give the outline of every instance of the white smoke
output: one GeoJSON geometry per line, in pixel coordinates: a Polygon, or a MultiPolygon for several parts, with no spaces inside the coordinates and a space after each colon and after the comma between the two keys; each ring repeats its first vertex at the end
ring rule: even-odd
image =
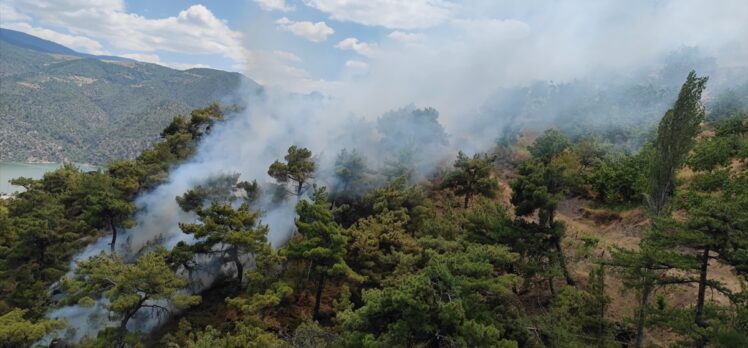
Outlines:
{"type": "MultiPolygon", "coordinates": [[[[486,151],[499,135],[498,131],[511,120],[503,118],[472,119],[498,90],[541,80],[591,79],[592,84],[608,81],[636,79],[656,70],[667,53],[684,46],[697,46],[707,54],[715,57],[718,65],[745,73],[748,59],[748,5],[742,1],[708,2],[686,1],[633,2],[585,1],[540,3],[520,1],[476,1],[456,7],[455,17],[442,26],[419,33],[404,33],[386,36],[367,56],[364,64],[348,64],[359,69],[331,83],[318,82],[310,85],[323,88],[328,94],[291,94],[274,87],[295,83],[282,75],[278,66],[250,65],[247,75],[263,81],[268,85],[261,97],[249,100],[247,109],[218,124],[201,142],[194,157],[188,162],[174,168],[164,184],[136,200],[139,211],[134,228],[124,232],[117,250],[127,259],[133,259],[144,247],[157,243],[170,249],[180,241],[193,242],[193,237],[179,230],[178,222],[194,222],[195,216],[181,211],[174,198],[208,179],[221,175],[239,173],[239,180],[271,182],[266,170],[272,162],[283,158],[289,145],[305,146],[313,152],[320,167],[315,181],[322,186],[335,184],[333,161],[341,148],[356,149],[375,167],[398,154],[384,152],[378,141],[383,137],[375,122],[382,113],[409,105],[435,107],[451,141],[436,151],[415,154],[423,162],[422,173],[453,157],[457,150],[486,151]]],[[[275,205],[266,194],[256,208],[263,210],[262,222],[270,226],[269,239],[276,248],[284,243],[293,229],[294,203],[291,199],[275,205]]],[[[93,308],[66,307],[50,313],[51,317],[67,319],[70,327],[92,335],[100,328],[83,319],[93,313],[100,315],[103,307],[101,301],[93,308]]],[[[108,248],[109,237],[103,237],[75,258],[82,261],[108,248]]]]}

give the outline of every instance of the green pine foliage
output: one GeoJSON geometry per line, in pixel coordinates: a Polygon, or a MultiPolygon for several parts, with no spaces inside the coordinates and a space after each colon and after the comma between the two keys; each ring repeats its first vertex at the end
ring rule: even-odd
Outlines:
{"type": "Polygon", "coordinates": [[[173,310],[178,310],[199,303],[201,297],[184,294],[181,290],[188,285],[187,279],[178,276],[170,269],[166,261],[167,250],[157,249],[142,256],[134,264],[126,264],[117,254],[109,255],[103,253],[88,260],[79,262],[78,267],[72,277],[63,278],[62,282],[63,288],[66,292],[66,301],[70,303],[77,303],[85,306],[94,299],[104,296],[108,301],[107,308],[113,313],[120,322],[118,330],[121,337],[125,337],[127,323],[140,309],[152,309],[151,313],[167,314],[173,310]],[[158,301],[166,301],[166,305],[158,301]]]}
{"type": "Polygon", "coordinates": [[[30,345],[37,341],[52,331],[63,328],[65,325],[63,321],[57,320],[49,320],[43,319],[36,322],[28,321],[25,317],[27,310],[15,308],[0,316],[0,347],[5,348],[11,348],[30,345]]]}
{"type": "Polygon", "coordinates": [[[309,182],[312,178],[316,169],[316,165],[312,158],[312,154],[310,150],[292,145],[289,149],[284,162],[276,161],[269,166],[268,175],[277,180],[279,184],[286,184],[290,186],[289,193],[294,195],[299,199],[304,192],[309,188],[309,182]]]}
{"type": "Polygon", "coordinates": [[[42,179],[17,178],[12,181],[26,190],[7,200],[0,200],[0,314],[4,314],[15,308],[24,309],[23,318],[32,321],[40,319],[54,304],[49,287],[69,271],[69,265],[73,256],[98,236],[111,234],[113,248],[116,244],[116,236],[118,232],[133,225],[134,199],[137,194],[147,191],[163,181],[172,166],[190,156],[195,146],[195,141],[208,132],[211,124],[222,117],[222,112],[217,105],[193,111],[193,118],[178,127],[172,127],[162,141],[142,153],[138,159],[114,161],[106,170],[94,172],[83,172],[74,166],[67,164],[57,170],[45,174],[42,179]]]}
{"type": "Polygon", "coordinates": [[[505,273],[504,267],[518,257],[502,246],[480,245],[466,245],[458,251],[447,255],[433,255],[424,268],[417,273],[403,278],[399,286],[368,290],[363,293],[363,306],[356,310],[341,313],[344,332],[341,339],[344,346],[356,347],[373,346],[385,346],[402,347],[427,345],[442,346],[480,346],[517,347],[528,340],[528,333],[521,326],[521,312],[512,300],[511,285],[517,280],[515,275],[505,273]]]}
{"type": "Polygon", "coordinates": [[[652,337],[667,331],[667,345],[739,348],[748,342],[748,294],[744,285],[748,272],[748,176],[745,169],[745,116],[739,113],[704,124],[700,96],[705,79],[690,74],[674,107],[664,116],[655,141],[635,154],[592,137],[570,137],[558,130],[546,130],[526,151],[522,135],[513,137],[496,150],[506,161],[496,162],[495,154],[459,155],[452,167],[442,167],[429,179],[414,173],[413,151],[440,151],[444,134],[433,109],[404,109],[379,119],[379,126],[396,125],[383,134],[381,145],[398,158],[376,168],[356,151],[343,150],[335,159],[334,168],[320,168],[309,149],[291,145],[283,161],[273,162],[266,177],[239,182],[237,173],[207,178],[175,199],[189,218],[179,226],[195,239],[166,249],[152,246],[129,261],[107,252],[80,263],[67,278],[70,258],[92,240],[133,225],[133,198],[161,184],[173,166],[193,156],[196,144],[223,116],[216,105],[174,119],[161,134],[162,140],[133,160],[113,161],[106,170],[84,173],[68,165],[39,179],[16,179],[27,191],[0,203],[0,338],[4,346],[27,346],[65,324],[43,318],[46,312],[62,304],[88,305],[101,298],[117,324],[77,344],[82,347],[507,347],[644,347],[655,343],[652,337]],[[283,202],[289,194],[297,196],[295,213],[286,217],[293,228],[285,245],[270,246],[263,210],[283,202]],[[125,330],[133,315],[161,314],[181,310],[151,334],[125,330]],[[206,258],[228,272],[197,296],[190,292],[206,258]],[[640,243],[623,248],[604,234],[619,227],[640,243]],[[665,187],[665,201],[648,215],[642,198],[665,187]],[[425,127],[428,141],[403,145],[398,137],[418,133],[412,127],[425,127]],[[48,289],[61,278],[62,302],[48,289]],[[499,182],[508,183],[512,191],[501,195],[499,182]],[[277,190],[259,183],[275,178],[277,190]],[[596,221],[598,211],[615,218],[596,221]],[[331,193],[316,184],[329,182],[331,193]],[[264,199],[278,192],[278,201],[264,199]]]}
{"type": "Polygon", "coordinates": [[[361,280],[361,276],[355,273],[346,262],[345,257],[347,239],[342,228],[333,218],[333,214],[325,188],[315,188],[311,201],[303,200],[297,204],[296,209],[298,217],[295,221],[298,232],[298,238],[293,238],[289,241],[287,250],[289,259],[294,260],[303,260],[308,263],[308,267],[314,274],[317,280],[313,318],[318,320],[322,293],[329,278],[346,277],[356,280],[361,280]]]}
{"type": "Polygon", "coordinates": [[[457,195],[464,196],[464,202],[463,206],[466,210],[469,206],[471,199],[475,196],[495,197],[499,190],[498,183],[491,176],[491,169],[496,158],[493,156],[476,154],[471,158],[460,151],[454,165],[455,170],[446,177],[444,184],[445,187],[452,188],[457,195]]]}

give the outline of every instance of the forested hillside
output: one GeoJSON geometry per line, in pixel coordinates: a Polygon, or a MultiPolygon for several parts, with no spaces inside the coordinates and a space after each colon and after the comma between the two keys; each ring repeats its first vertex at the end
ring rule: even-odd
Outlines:
{"type": "Polygon", "coordinates": [[[81,54],[51,42],[2,28],[0,35],[0,122],[0,160],[33,161],[70,161],[102,164],[109,160],[119,158],[133,158],[158,138],[159,130],[164,128],[175,114],[188,114],[190,110],[215,102],[238,103],[237,94],[241,89],[242,96],[259,92],[260,86],[240,74],[210,69],[191,69],[180,71],[157,65],[121,58],[81,54]]]}
{"type": "MultiPolygon", "coordinates": [[[[702,97],[708,79],[691,72],[638,151],[632,152],[603,137],[570,136],[569,130],[521,128],[502,137],[487,153],[461,153],[425,177],[416,177],[414,154],[437,148],[447,139],[434,109],[404,109],[379,117],[378,126],[399,122],[398,128],[381,127],[378,146],[403,153],[378,167],[360,151],[346,149],[335,155],[333,181],[323,186],[319,156],[303,146],[293,145],[267,168],[267,177],[245,178],[233,173],[207,178],[169,198],[157,195],[167,174],[191,158],[198,144],[224,117],[219,105],[193,111],[189,117],[176,117],[161,133],[161,140],[134,159],[111,162],[106,170],[86,173],[69,166],[47,174],[42,180],[18,179],[27,191],[0,203],[0,347],[27,346],[46,336],[56,347],[77,342],[82,347],[591,347],[652,346],[743,347],[748,345],[748,296],[745,286],[748,262],[748,108],[720,97],[705,108],[702,97]],[[177,203],[184,220],[177,226],[186,239],[169,244],[161,234],[138,250],[128,250],[130,231],[138,223],[135,198],[150,194],[177,203]],[[285,219],[292,230],[287,242],[272,247],[269,238],[269,219],[285,219]],[[101,247],[69,268],[73,255],[98,238],[101,247]],[[92,321],[69,314],[88,311],[101,315],[92,321]],[[275,216],[267,213],[290,204],[296,210],[275,216]],[[394,141],[393,137],[417,139],[406,145],[394,141]]],[[[175,227],[160,224],[160,232],[175,227]]]]}

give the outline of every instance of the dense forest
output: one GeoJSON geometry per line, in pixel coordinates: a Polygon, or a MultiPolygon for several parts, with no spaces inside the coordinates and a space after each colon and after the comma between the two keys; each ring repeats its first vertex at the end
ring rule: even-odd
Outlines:
{"type": "MultiPolygon", "coordinates": [[[[229,115],[218,103],[175,118],[161,133],[161,140],[135,158],[112,161],[102,171],[84,172],[69,164],[38,179],[14,179],[25,191],[0,203],[0,346],[163,347],[594,347],[651,346],[748,347],[748,111],[743,100],[727,93],[704,106],[702,95],[708,80],[691,71],[657,126],[639,131],[640,144],[623,146],[610,135],[590,136],[571,127],[541,129],[508,128],[487,153],[462,153],[427,176],[417,175],[407,151],[375,169],[363,153],[349,148],[335,156],[334,185],[317,183],[317,155],[299,144],[290,144],[285,155],[267,168],[268,178],[241,178],[231,173],[192,187],[173,199],[192,220],[178,227],[192,239],[166,248],[157,242],[137,251],[136,259],[117,254],[116,247],[126,242],[116,237],[136,224],[137,198],[164,183],[173,169],[194,156],[198,143],[229,115]],[[260,196],[295,204],[292,232],[287,242],[275,248],[269,241],[260,196]],[[105,329],[74,342],[70,323],[48,313],[58,308],[103,306],[105,329]],[[73,255],[103,236],[112,248],[72,264],[73,255]],[[136,322],[155,322],[148,330],[132,330],[136,322]]],[[[442,131],[432,110],[424,109],[404,114],[392,113],[378,119],[383,128],[403,130],[406,125],[432,130],[419,144],[437,149],[442,131]]]]}

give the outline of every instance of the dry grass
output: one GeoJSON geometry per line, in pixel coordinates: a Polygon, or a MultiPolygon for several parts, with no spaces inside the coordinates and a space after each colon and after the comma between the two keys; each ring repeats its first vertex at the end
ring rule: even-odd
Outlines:
{"type": "MultiPolygon", "coordinates": [[[[617,213],[603,209],[589,208],[590,202],[580,199],[569,199],[559,204],[558,219],[567,224],[567,234],[563,244],[570,261],[569,265],[571,274],[583,287],[587,284],[588,274],[594,265],[595,257],[609,258],[608,249],[613,246],[636,249],[643,234],[649,227],[650,221],[643,209],[637,208],[617,213]],[[584,257],[579,252],[583,237],[591,236],[600,240],[591,252],[592,256],[584,257]]],[[[637,294],[636,290],[625,287],[619,275],[614,272],[608,272],[606,276],[607,291],[611,301],[608,313],[611,320],[619,321],[632,316],[637,305],[637,294]]],[[[697,284],[689,284],[656,289],[658,294],[663,295],[669,304],[676,307],[689,307],[693,305],[697,294],[697,284]]],[[[731,291],[740,291],[741,283],[733,268],[724,265],[712,260],[708,278],[720,281],[731,291]]],[[[648,336],[648,343],[656,347],[666,346],[677,338],[673,333],[653,330],[648,336]]],[[[723,305],[730,305],[727,297],[715,291],[707,291],[707,300],[723,305]]]]}

